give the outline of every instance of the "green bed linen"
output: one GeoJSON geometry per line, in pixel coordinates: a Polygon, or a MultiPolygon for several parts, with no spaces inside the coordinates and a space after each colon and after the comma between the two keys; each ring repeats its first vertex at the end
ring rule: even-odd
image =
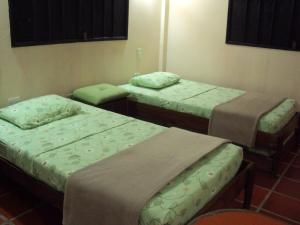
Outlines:
{"type": "MultiPolygon", "coordinates": [[[[160,107],[175,111],[182,112],[202,117],[209,119],[215,106],[229,101],[244,94],[244,91],[235,89],[212,86],[205,91],[196,91],[205,84],[197,82],[185,80],[181,80],[179,85],[175,85],[167,88],[167,90],[160,90],[159,92],[145,88],[138,87],[128,84],[120,86],[131,93],[129,98],[135,101],[160,107]],[[185,90],[189,90],[186,93],[185,90]]],[[[296,111],[296,101],[292,99],[286,99],[283,103],[261,118],[258,125],[258,129],[264,132],[273,134],[279,131],[292,117],[296,111]]]]}
{"type": "Polygon", "coordinates": [[[157,90],[148,88],[139,87],[129,84],[120,86],[125,89],[132,94],[130,97],[139,102],[159,106],[163,106],[171,102],[175,103],[185,99],[187,99],[200,94],[207,92],[216,88],[216,86],[202,83],[198,83],[186,80],[182,80],[176,84],[172,86],[162,89],[157,90]]]}
{"type": "MultiPolygon", "coordinates": [[[[1,151],[1,156],[12,162],[33,176],[43,181],[59,191],[63,191],[67,178],[74,172],[105,158],[124,150],[133,145],[149,138],[167,128],[156,125],[91,107],[79,103],[84,111],[79,115],[65,119],[28,131],[24,131],[5,121],[0,120],[0,140],[7,151],[1,151]]],[[[242,148],[231,144],[222,146],[202,159],[171,182],[150,200],[141,213],[140,225],[167,224],[184,224],[216,194],[236,173],[241,163],[243,157],[242,148]]]]}

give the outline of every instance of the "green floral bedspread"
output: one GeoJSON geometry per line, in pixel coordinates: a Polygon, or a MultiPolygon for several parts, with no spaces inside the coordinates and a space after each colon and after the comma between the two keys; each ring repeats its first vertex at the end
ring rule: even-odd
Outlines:
{"type": "MultiPolygon", "coordinates": [[[[124,150],[133,145],[147,139],[156,134],[162,132],[165,128],[156,125],[91,107],[78,103],[82,106],[83,111],[80,115],[54,122],[32,130],[22,130],[5,121],[0,120],[0,139],[3,147],[0,155],[9,160],[33,176],[45,182],[59,191],[63,191],[67,178],[74,172],[105,158],[124,150]]],[[[142,211],[140,219],[140,225],[184,224],[216,194],[236,173],[241,163],[243,156],[241,148],[231,144],[226,144],[205,157],[172,181],[171,183],[152,198],[142,211]]]]}
{"type": "MultiPolygon", "coordinates": [[[[138,87],[128,84],[120,86],[131,93],[130,98],[135,101],[177,111],[191,114],[209,119],[215,106],[229,101],[244,94],[245,92],[241,90],[220,87],[197,82],[185,80],[181,80],[179,84],[163,89],[156,91],[156,90],[138,87]]],[[[264,132],[273,134],[279,131],[292,117],[296,111],[296,101],[292,99],[288,99],[273,110],[261,118],[259,122],[258,129],[264,132]]]]}

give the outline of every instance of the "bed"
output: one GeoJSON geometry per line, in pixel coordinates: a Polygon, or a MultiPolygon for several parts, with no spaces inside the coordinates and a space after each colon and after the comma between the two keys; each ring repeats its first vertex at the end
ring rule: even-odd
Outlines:
{"type": "MultiPolygon", "coordinates": [[[[85,167],[128,148],[167,129],[161,126],[139,120],[86,105],[78,102],[73,102],[81,107],[80,114],[56,121],[33,129],[23,130],[4,120],[0,120],[0,140],[1,144],[0,159],[0,171],[15,181],[58,208],[62,209],[64,187],[67,179],[73,173],[85,167]]],[[[252,164],[243,160],[243,152],[241,147],[231,144],[226,144],[205,157],[173,180],[170,184],[158,193],[145,207],[141,213],[140,224],[185,224],[199,212],[201,213],[212,209],[225,207],[241,190],[245,189],[245,198],[244,207],[250,206],[253,181],[252,164]]]]}
{"type": "MultiPolygon", "coordinates": [[[[215,106],[229,101],[243,95],[245,91],[217,86],[198,82],[181,79],[177,84],[161,89],[157,90],[135,86],[131,84],[120,85],[131,94],[127,99],[128,111],[129,115],[152,122],[168,126],[174,126],[202,133],[207,133],[210,117],[215,106]]],[[[292,99],[286,99],[284,102],[262,117],[259,121],[255,149],[248,149],[247,153],[264,155],[272,160],[271,170],[275,176],[277,173],[280,160],[289,141],[294,134],[298,123],[298,116],[296,112],[296,101],[292,99]]]]}

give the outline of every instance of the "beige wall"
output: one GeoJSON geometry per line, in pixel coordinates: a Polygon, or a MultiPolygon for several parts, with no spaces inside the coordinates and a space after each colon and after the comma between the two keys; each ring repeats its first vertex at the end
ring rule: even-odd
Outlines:
{"type": "Polygon", "coordinates": [[[169,32],[168,36],[167,59],[167,70],[180,74],[185,78],[254,91],[258,91],[272,93],[279,93],[283,95],[295,98],[300,102],[300,52],[296,52],[226,45],[225,40],[227,21],[228,0],[171,0],[170,5],[169,32]]]}
{"type": "Polygon", "coordinates": [[[144,49],[144,55],[141,66],[141,72],[148,72],[158,70],[158,62],[160,38],[160,30],[161,0],[130,0],[129,41],[98,42],[74,44],[54,45],[33,47],[19,48],[12,49],[10,46],[10,37],[7,0],[0,0],[0,106],[7,104],[8,97],[20,96],[24,99],[45,94],[54,93],[65,95],[69,93],[75,88],[84,85],[103,81],[115,83],[126,82],[136,70],[136,48],[140,47],[144,49]]]}
{"type": "MultiPolygon", "coordinates": [[[[225,40],[228,0],[171,0],[169,12],[169,24],[163,28],[168,28],[169,32],[164,35],[160,35],[161,3],[169,0],[130,0],[129,41],[99,42],[42,46],[11,49],[10,44],[8,10],[7,1],[0,0],[0,106],[6,105],[9,97],[20,96],[24,99],[35,96],[52,93],[64,95],[70,93],[73,89],[81,86],[98,82],[108,82],[117,83],[126,82],[137,69],[136,48],[144,48],[144,55],[141,66],[141,72],[148,72],[158,70],[159,66],[159,55],[162,61],[166,57],[166,69],[180,74],[185,78],[250,90],[281,94],[295,98],[300,102],[300,61],[300,52],[294,52],[226,45],[225,40]],[[159,50],[162,43],[167,45],[164,52],[159,50]],[[168,39],[160,42],[160,37],[168,39]]],[[[164,64],[159,67],[164,69],[164,64]]]]}

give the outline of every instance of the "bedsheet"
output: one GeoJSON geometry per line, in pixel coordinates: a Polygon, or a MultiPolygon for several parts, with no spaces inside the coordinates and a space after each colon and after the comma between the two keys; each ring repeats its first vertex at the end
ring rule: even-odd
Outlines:
{"type": "MultiPolygon", "coordinates": [[[[81,105],[83,111],[80,115],[65,119],[28,131],[24,131],[5,121],[0,120],[0,139],[2,146],[1,157],[6,158],[35,178],[43,181],[59,191],[64,191],[65,182],[71,174],[95,162],[125,150],[129,147],[161,132],[166,128],[103,110],[77,103],[81,105]]],[[[200,209],[229,181],[233,178],[240,166],[243,158],[242,148],[231,144],[226,144],[205,157],[176,178],[150,200],[141,213],[140,220],[140,225],[167,224],[184,224],[200,209]]]]}
{"type": "MultiPolygon", "coordinates": [[[[246,92],[242,90],[213,86],[204,86],[208,84],[181,79],[180,84],[169,87],[166,91],[164,89],[157,91],[150,89],[134,86],[130,84],[120,85],[132,94],[128,97],[134,101],[160,107],[167,109],[194,115],[209,119],[215,106],[229,101],[244,94],[246,92]],[[202,87],[208,87],[205,91],[198,90],[202,87]],[[190,90],[186,92],[185,90],[190,90]]],[[[277,132],[292,118],[296,111],[296,101],[292,99],[288,99],[273,110],[261,118],[258,125],[258,130],[268,133],[274,134],[277,132]]]]}

